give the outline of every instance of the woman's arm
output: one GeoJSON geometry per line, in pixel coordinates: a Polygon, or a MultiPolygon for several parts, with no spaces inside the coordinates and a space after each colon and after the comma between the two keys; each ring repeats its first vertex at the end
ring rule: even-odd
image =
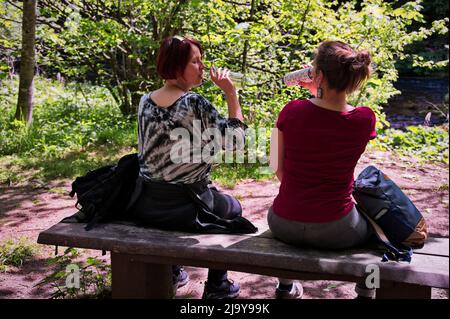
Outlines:
{"type": "Polygon", "coordinates": [[[270,149],[270,155],[269,159],[270,167],[274,170],[276,175],[281,183],[283,177],[284,157],[284,147],[283,132],[279,130],[276,126],[272,131],[270,149]]]}
{"type": "Polygon", "coordinates": [[[228,109],[229,118],[236,118],[240,120],[242,122],[244,121],[241,109],[236,90],[235,89],[228,92],[223,92],[225,93],[228,109]]]}

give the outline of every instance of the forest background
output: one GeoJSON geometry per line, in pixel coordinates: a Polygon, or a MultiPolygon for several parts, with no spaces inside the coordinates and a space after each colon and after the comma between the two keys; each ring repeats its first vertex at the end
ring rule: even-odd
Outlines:
{"type": "MultiPolygon", "coordinates": [[[[374,74],[362,89],[351,96],[350,104],[370,106],[376,112],[378,137],[369,144],[368,153],[380,158],[380,164],[401,155],[414,166],[433,165],[429,184],[438,183],[441,217],[437,233],[448,238],[448,180],[441,177],[448,174],[448,1],[438,0],[408,1],[356,0],[345,1],[279,0],[184,0],[178,1],[156,0],[0,0],[0,200],[0,271],[7,269],[7,261],[16,260],[20,266],[24,256],[32,255],[28,244],[6,240],[4,234],[18,230],[6,227],[21,216],[17,212],[19,204],[10,197],[22,198],[38,189],[66,197],[68,181],[102,165],[115,163],[121,156],[137,150],[136,109],[141,95],[162,86],[155,72],[156,49],[166,36],[175,34],[192,36],[203,44],[207,64],[226,68],[245,74],[245,83],[239,94],[246,123],[258,132],[258,128],[265,128],[266,140],[281,108],[290,100],[309,97],[309,92],[299,87],[286,87],[282,82],[283,75],[311,62],[316,47],[324,40],[342,40],[355,48],[370,50],[374,64],[374,74]],[[20,80],[29,80],[25,97],[19,98],[20,80]],[[409,92],[399,84],[406,78],[413,85],[409,92]],[[411,92],[415,93],[407,104],[398,103],[411,92]],[[403,114],[406,109],[414,121],[406,120],[403,114]],[[425,94],[426,87],[431,87],[434,93],[430,95],[425,94]]],[[[213,171],[212,179],[223,187],[233,187],[243,182],[249,190],[254,180],[272,180],[273,176],[259,169],[266,164],[267,148],[259,149],[259,163],[217,164],[213,171]]],[[[226,115],[226,103],[220,89],[207,82],[194,90],[206,96],[221,113],[226,115]]],[[[43,198],[29,198],[31,207],[42,205],[43,198]]],[[[276,188],[271,181],[267,188],[275,195],[276,188]]],[[[417,177],[403,173],[400,177],[413,180],[417,177]]],[[[95,267],[97,259],[89,259],[95,267]]]]}

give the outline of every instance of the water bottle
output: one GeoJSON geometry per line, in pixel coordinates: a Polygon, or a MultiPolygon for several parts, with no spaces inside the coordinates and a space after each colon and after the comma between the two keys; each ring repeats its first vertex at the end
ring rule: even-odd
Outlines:
{"type": "Polygon", "coordinates": [[[298,85],[301,83],[311,83],[312,81],[312,67],[308,67],[303,69],[294,71],[287,74],[283,77],[283,80],[286,86],[293,86],[298,85]]]}
{"type": "MultiPolygon", "coordinates": [[[[237,72],[231,72],[230,70],[229,75],[229,77],[232,81],[236,89],[241,89],[243,85],[244,79],[244,74],[237,72]]],[[[205,81],[209,81],[211,80],[210,76],[209,69],[205,69],[203,72],[203,77],[205,81]]]]}

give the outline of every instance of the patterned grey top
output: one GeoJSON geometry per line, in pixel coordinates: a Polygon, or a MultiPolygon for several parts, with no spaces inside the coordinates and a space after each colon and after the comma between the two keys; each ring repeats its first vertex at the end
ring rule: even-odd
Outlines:
{"type": "Polygon", "coordinates": [[[225,134],[231,132],[240,143],[244,143],[246,125],[236,118],[224,119],[206,98],[196,93],[187,92],[170,106],[166,108],[158,107],[150,97],[151,93],[144,95],[140,101],[138,113],[138,153],[140,168],[140,174],[144,179],[174,183],[194,183],[209,177],[211,166],[211,160],[207,160],[206,154],[213,152],[204,149],[206,145],[219,142],[222,150],[225,134]]]}

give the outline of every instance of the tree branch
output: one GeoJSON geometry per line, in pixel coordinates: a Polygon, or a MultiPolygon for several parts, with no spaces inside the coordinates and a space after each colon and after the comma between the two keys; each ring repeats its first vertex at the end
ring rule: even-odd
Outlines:
{"type": "Polygon", "coordinates": [[[162,27],[162,34],[159,34],[164,37],[165,37],[169,35],[170,31],[170,26],[171,26],[174,19],[174,18],[177,14],[183,5],[184,6],[187,2],[187,0],[182,0],[178,1],[171,11],[168,18],[165,24],[163,29],[162,27]]]}
{"type": "Polygon", "coordinates": [[[55,30],[62,30],[63,27],[58,24],[57,24],[52,21],[50,21],[50,22],[45,19],[39,19],[38,17],[37,22],[39,24],[43,24],[48,26],[55,30]]]}
{"type": "MultiPolygon", "coordinates": [[[[303,34],[304,26],[307,14],[308,13],[310,8],[311,0],[308,1],[308,2],[305,10],[302,17],[302,22],[298,36],[299,39],[302,35],[303,34]]],[[[292,62],[293,56],[292,52],[294,51],[291,51],[289,55],[289,61],[290,65],[292,62]]]]}
{"type": "Polygon", "coordinates": [[[311,2],[311,0],[309,0],[306,8],[302,17],[302,22],[299,33],[299,36],[301,36],[303,32],[305,20],[306,20],[306,16],[309,11],[311,2]]]}
{"type": "Polygon", "coordinates": [[[249,68],[261,71],[265,73],[266,73],[278,76],[278,73],[276,72],[264,69],[263,68],[252,65],[248,65],[249,68]]]}
{"type": "Polygon", "coordinates": [[[243,6],[248,6],[251,4],[246,2],[244,3],[240,3],[235,1],[227,0],[222,0],[223,2],[236,5],[243,6]]]}
{"type": "MultiPolygon", "coordinates": [[[[248,49],[249,45],[249,42],[248,37],[245,41],[244,45],[244,49],[243,53],[241,70],[244,74],[246,72],[247,58],[248,49]]],[[[249,20],[251,21],[253,18],[255,11],[255,0],[252,0],[251,3],[250,16],[249,20]]],[[[248,30],[246,30],[247,35],[248,34],[248,30]]]]}
{"type": "Polygon", "coordinates": [[[11,1],[9,0],[5,0],[6,2],[7,3],[14,7],[18,9],[22,12],[23,11],[22,7],[19,6],[15,4],[11,1]]]}
{"type": "Polygon", "coordinates": [[[3,17],[1,17],[0,20],[8,21],[13,22],[19,24],[23,23],[20,21],[18,21],[10,19],[3,17]]]}

